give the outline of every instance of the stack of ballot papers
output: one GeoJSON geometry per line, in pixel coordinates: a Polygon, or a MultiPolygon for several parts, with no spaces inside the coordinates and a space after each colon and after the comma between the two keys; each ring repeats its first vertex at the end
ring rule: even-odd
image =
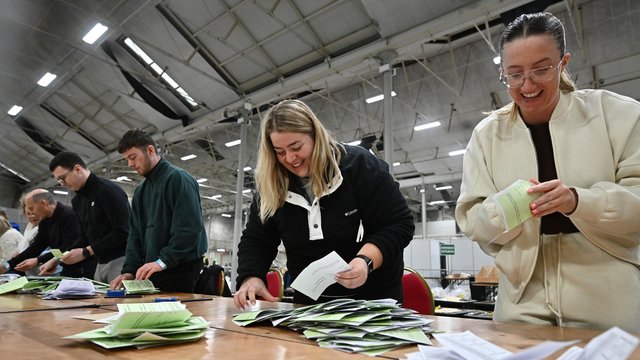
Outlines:
{"type": "Polygon", "coordinates": [[[373,300],[369,301],[348,299],[337,299],[326,303],[302,307],[291,310],[265,310],[245,312],[235,315],[233,321],[240,326],[244,326],[268,320],[275,326],[286,326],[294,330],[302,332],[306,338],[316,340],[321,347],[360,353],[372,356],[379,355],[403,345],[412,344],[432,345],[426,334],[433,332],[429,325],[432,321],[420,316],[412,310],[399,307],[394,299],[373,300]]]}
{"type": "Polygon", "coordinates": [[[130,295],[137,294],[151,294],[160,292],[155,287],[151,281],[147,279],[148,280],[123,280],[122,283],[125,289],[126,294],[130,295]]]}
{"type": "Polygon", "coordinates": [[[109,288],[109,284],[99,282],[92,279],[84,278],[75,278],[56,276],[27,276],[28,282],[17,292],[21,293],[38,294],[44,294],[57,289],[61,281],[65,279],[74,280],[79,280],[88,281],[92,283],[94,287],[94,291],[97,293],[105,293],[109,288]]]}
{"type": "Polygon", "coordinates": [[[86,298],[95,296],[95,288],[93,283],[89,280],[75,279],[62,279],[55,290],[48,291],[43,297],[43,299],[63,299],[86,298]]]}
{"type": "Polygon", "coordinates": [[[209,324],[203,317],[193,317],[191,312],[187,310],[185,305],[179,302],[159,302],[157,303],[118,304],[118,314],[95,322],[108,323],[105,327],[65,337],[69,339],[83,339],[88,340],[106,349],[110,349],[133,346],[140,348],[151,346],[165,345],[198,340],[203,337],[209,324]]]}
{"type": "MultiPolygon", "coordinates": [[[[430,347],[419,345],[419,352],[411,353],[406,355],[407,360],[516,360],[543,359],[568,346],[576,344],[579,340],[562,342],[546,341],[514,354],[483,339],[468,331],[463,333],[433,334],[441,346],[437,347],[430,347]]],[[[579,360],[612,359],[621,360],[628,359],[638,345],[640,339],[614,326],[604,333],[591,340],[584,349],[573,346],[557,359],[562,360],[579,360]]]]}

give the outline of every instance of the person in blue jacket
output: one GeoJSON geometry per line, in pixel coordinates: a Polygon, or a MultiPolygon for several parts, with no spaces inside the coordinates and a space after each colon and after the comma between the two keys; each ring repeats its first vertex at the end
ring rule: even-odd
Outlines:
{"type": "MultiPolygon", "coordinates": [[[[337,298],[371,299],[386,298],[402,299],[403,250],[411,241],[414,230],[414,220],[406,201],[388,170],[388,165],[361,147],[339,144],[305,103],[297,100],[285,100],[274,106],[266,113],[261,126],[256,175],[257,193],[251,206],[247,225],[242,235],[238,250],[238,265],[237,291],[234,297],[235,305],[242,309],[255,302],[257,295],[268,301],[278,300],[267,292],[265,276],[276,254],[281,239],[286,250],[288,270],[294,279],[311,263],[334,251],[348,263],[351,270],[337,274],[337,283],[328,287],[317,301],[324,302],[337,298]]],[[[314,303],[311,299],[296,291],[293,298],[295,303],[314,303]]]]}
{"type": "Polygon", "coordinates": [[[194,292],[195,284],[203,267],[202,257],[208,248],[207,239],[203,223],[198,184],[192,176],[182,169],[175,166],[159,156],[154,140],[145,132],[139,129],[132,129],[125,133],[119,143],[117,148],[130,167],[146,178],[134,191],[129,226],[129,233],[121,275],[115,278],[110,285],[112,289],[120,288],[122,280],[143,279],[150,279],[156,287],[163,291],[194,292]]]}

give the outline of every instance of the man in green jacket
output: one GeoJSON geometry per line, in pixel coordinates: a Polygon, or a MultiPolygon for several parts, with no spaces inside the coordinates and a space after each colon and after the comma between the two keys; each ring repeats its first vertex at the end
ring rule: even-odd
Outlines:
{"type": "Polygon", "coordinates": [[[128,166],[146,178],[134,191],[130,221],[130,228],[122,274],[111,282],[111,288],[116,289],[121,286],[122,280],[140,279],[150,279],[156,287],[163,291],[193,292],[195,283],[203,266],[202,257],[208,248],[208,244],[202,218],[198,185],[194,178],[184,170],[173,165],[158,155],[154,141],[145,131],[138,129],[132,129],[125,133],[119,143],[117,148],[127,162],[128,166]]]}

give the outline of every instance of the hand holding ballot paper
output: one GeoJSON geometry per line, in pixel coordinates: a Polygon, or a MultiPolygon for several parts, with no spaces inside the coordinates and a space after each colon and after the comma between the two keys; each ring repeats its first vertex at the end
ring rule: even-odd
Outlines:
{"type": "Polygon", "coordinates": [[[529,194],[527,190],[535,184],[524,180],[517,180],[508,187],[497,194],[495,198],[502,216],[507,231],[512,229],[519,225],[533,216],[530,207],[530,203],[537,198],[539,194],[529,194]]]}
{"type": "Polygon", "coordinates": [[[312,263],[303,270],[290,286],[299,291],[313,300],[317,300],[324,290],[329,286],[337,282],[335,278],[337,273],[344,271],[350,270],[349,265],[334,251],[326,256],[312,263]]]}

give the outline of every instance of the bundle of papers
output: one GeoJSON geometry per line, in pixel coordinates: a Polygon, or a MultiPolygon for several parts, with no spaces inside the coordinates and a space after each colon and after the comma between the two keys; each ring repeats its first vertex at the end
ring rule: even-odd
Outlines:
{"type": "Polygon", "coordinates": [[[109,284],[102,283],[88,278],[73,278],[57,276],[27,276],[28,282],[17,292],[22,293],[27,293],[44,294],[57,289],[61,281],[65,279],[74,280],[79,280],[88,281],[92,283],[94,287],[94,291],[97,293],[106,293],[109,287],[109,284]]]}
{"type": "Polygon", "coordinates": [[[69,299],[93,297],[95,294],[95,288],[93,283],[88,280],[62,279],[55,290],[50,290],[44,295],[43,299],[69,299]]]}
{"type": "Polygon", "coordinates": [[[172,344],[197,340],[204,336],[209,324],[203,317],[193,317],[191,312],[187,310],[185,305],[179,302],[161,302],[157,303],[118,304],[118,315],[99,321],[110,325],[101,328],[65,337],[71,339],[83,339],[88,340],[104,348],[109,349],[133,346],[140,348],[152,346],[172,344]]]}
{"type": "MultiPolygon", "coordinates": [[[[575,344],[579,340],[562,342],[546,341],[514,354],[467,331],[463,333],[433,334],[440,344],[440,347],[428,347],[419,345],[419,352],[407,354],[407,360],[491,360],[495,359],[504,360],[514,360],[543,359],[568,346],[575,344]]],[[[591,340],[584,349],[573,346],[562,355],[558,360],[573,360],[614,359],[623,360],[628,358],[638,345],[638,338],[614,326],[604,333],[591,340]]]]}
{"type": "Polygon", "coordinates": [[[533,216],[530,209],[529,204],[539,196],[539,193],[530,194],[526,191],[535,184],[521,179],[516,181],[505,189],[496,194],[495,199],[496,202],[500,211],[507,231],[512,229],[519,225],[533,216]]]}
{"type": "Polygon", "coordinates": [[[245,312],[235,315],[233,321],[240,326],[245,326],[258,322],[269,320],[275,326],[286,326],[294,330],[302,332],[306,338],[316,340],[321,347],[336,349],[348,352],[355,352],[373,356],[379,355],[403,345],[412,344],[432,344],[425,334],[432,332],[429,325],[432,321],[418,315],[413,310],[400,308],[395,300],[389,299],[367,301],[363,300],[343,299],[337,299],[326,303],[302,307],[291,310],[265,310],[245,312]]]}
{"type": "Polygon", "coordinates": [[[125,292],[130,295],[137,294],[151,294],[159,292],[155,287],[151,281],[147,279],[148,280],[123,280],[122,283],[125,289],[125,292]]]}

